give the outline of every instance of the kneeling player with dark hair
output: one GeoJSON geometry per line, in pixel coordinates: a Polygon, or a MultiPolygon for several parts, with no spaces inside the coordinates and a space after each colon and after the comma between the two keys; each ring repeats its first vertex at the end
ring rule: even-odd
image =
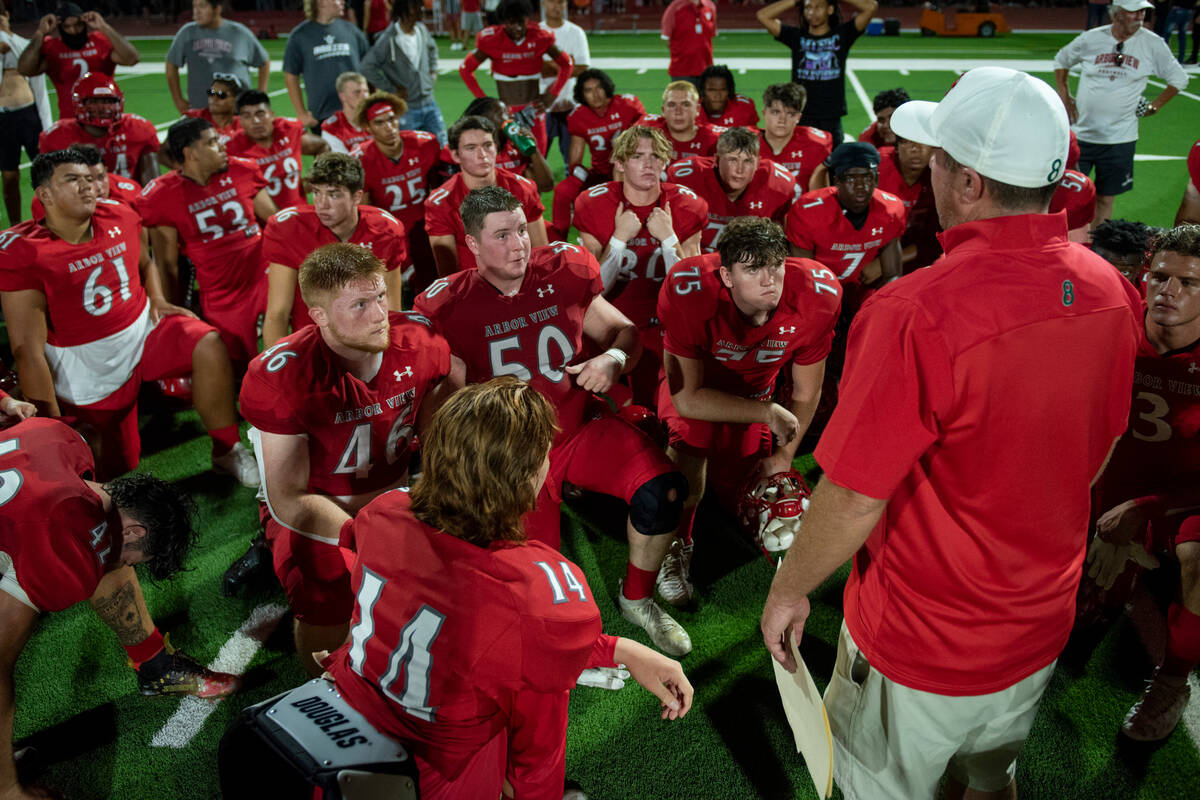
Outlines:
{"type": "Polygon", "coordinates": [[[0,556],[0,798],[39,796],[20,787],[11,753],[11,735],[15,704],[13,670],[40,612],[61,610],[88,598],[99,616],[116,634],[136,669],[142,694],[190,693],[202,697],[220,697],[237,688],[235,676],[211,672],[172,649],[150,620],[132,564],[144,563],[154,580],[166,579],[181,568],[194,537],[192,500],[171,485],[144,473],[132,473],[103,485],[88,480],[95,471],[91,453],[81,437],[62,422],[31,417],[0,434],[0,556]]]}
{"type": "Polygon", "coordinates": [[[324,660],[342,696],[375,727],[410,744],[419,766],[422,798],[498,798],[506,780],[515,798],[557,800],[563,795],[569,691],[584,668],[624,663],[633,677],[661,700],[663,719],[683,717],[691,706],[693,690],[678,663],[631,640],[603,635],[599,611],[581,569],[548,545],[525,537],[521,519],[533,506],[550,469],[549,449],[555,434],[556,410],[540,392],[510,376],[461,389],[438,411],[423,439],[424,472],[410,493],[397,490],[377,498],[342,529],[341,544],[359,553],[352,580],[356,601],[350,641],[324,660]]]}

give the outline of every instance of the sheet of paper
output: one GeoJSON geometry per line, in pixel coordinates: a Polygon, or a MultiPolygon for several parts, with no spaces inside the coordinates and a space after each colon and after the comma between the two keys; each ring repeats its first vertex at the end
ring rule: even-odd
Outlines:
{"type": "Polygon", "coordinates": [[[798,752],[803,756],[819,797],[828,798],[832,796],[833,774],[833,756],[832,739],[827,714],[820,694],[790,635],[789,644],[798,667],[796,674],[789,674],[775,659],[771,659],[785,713],[793,732],[798,752]]]}

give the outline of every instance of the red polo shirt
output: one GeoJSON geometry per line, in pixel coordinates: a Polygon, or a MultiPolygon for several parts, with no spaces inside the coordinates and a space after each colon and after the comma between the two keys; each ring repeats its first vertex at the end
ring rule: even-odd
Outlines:
{"type": "Polygon", "coordinates": [[[947,695],[977,695],[1003,690],[1051,663],[1061,652],[1073,623],[1075,594],[1086,548],[1090,484],[1127,420],[1133,363],[1140,335],[1139,301],[1133,287],[1087,249],[1068,243],[1064,214],[1013,216],[958,225],[940,236],[946,254],[932,265],[886,287],[864,305],[851,329],[838,405],[814,455],[835,484],[890,503],[855,559],[845,590],[845,619],[853,637],[871,663],[890,679],[915,689],[947,695]]]}

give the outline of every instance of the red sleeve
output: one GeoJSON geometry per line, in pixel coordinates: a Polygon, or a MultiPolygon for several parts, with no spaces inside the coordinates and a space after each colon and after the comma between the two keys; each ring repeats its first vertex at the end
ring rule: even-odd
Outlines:
{"type": "MultiPolygon", "coordinates": [[[[830,353],[842,302],[842,289],[836,277],[821,263],[814,260],[788,257],[787,266],[799,266],[798,274],[794,276],[802,286],[795,302],[796,306],[805,310],[806,326],[806,344],[796,350],[790,362],[799,365],[814,364],[826,358],[830,353]]],[[[789,274],[787,279],[790,283],[794,277],[789,274]]]]}
{"type": "Polygon", "coordinates": [[[562,800],[565,775],[565,745],[569,696],[569,691],[546,693],[524,690],[511,693],[509,706],[507,779],[513,788],[515,797],[532,800],[562,800]]]}
{"type": "Polygon", "coordinates": [[[697,360],[702,359],[707,352],[707,345],[704,324],[707,314],[697,313],[694,301],[703,297],[705,291],[701,280],[697,277],[681,275],[680,271],[698,267],[703,274],[704,256],[685,258],[673,266],[663,283],[657,299],[657,315],[664,331],[663,348],[677,356],[697,360]]]}
{"type": "MultiPolygon", "coordinates": [[[[298,435],[308,433],[306,429],[288,400],[293,396],[280,380],[275,381],[276,386],[264,379],[261,373],[266,370],[263,359],[276,357],[288,351],[275,351],[273,347],[251,362],[251,367],[244,378],[239,397],[239,409],[243,418],[262,431],[284,435],[298,435]]],[[[297,368],[298,358],[286,358],[284,368],[297,368]]]]}
{"type": "Polygon", "coordinates": [[[139,116],[132,120],[135,124],[131,132],[137,135],[131,135],[130,138],[142,144],[144,150],[155,154],[159,148],[159,142],[157,132],[153,124],[139,116]]]}
{"type": "Polygon", "coordinates": [[[243,184],[247,188],[251,201],[263,189],[267,186],[267,182],[264,177],[262,170],[252,159],[240,159],[244,173],[243,184]]]}
{"type": "Polygon", "coordinates": [[[708,207],[706,201],[686,187],[682,187],[680,208],[686,213],[676,215],[677,213],[673,207],[672,212],[675,234],[681,242],[689,238],[702,230],[707,219],[708,207]]]}
{"type": "Polygon", "coordinates": [[[432,192],[425,201],[425,227],[427,236],[454,236],[456,232],[452,221],[454,212],[449,203],[449,191],[445,186],[432,192]]]}
{"type": "Polygon", "coordinates": [[[526,215],[527,222],[531,223],[539,219],[544,217],[544,205],[534,183],[524,177],[518,176],[521,179],[519,185],[521,186],[525,196],[522,200],[522,204],[526,215]]]}
{"type": "Polygon", "coordinates": [[[837,405],[814,453],[818,462],[834,483],[872,498],[889,499],[915,462],[938,437],[937,418],[949,412],[955,393],[949,354],[934,324],[925,319],[920,310],[905,299],[878,295],[860,311],[851,327],[846,358],[847,370],[840,385],[837,405]]]}
{"type": "Polygon", "coordinates": [[[1190,180],[1195,187],[1200,188],[1200,140],[1198,140],[1191,149],[1188,156],[1187,163],[1190,180]]]}
{"type": "Polygon", "coordinates": [[[32,248],[22,237],[10,243],[8,247],[0,250],[0,291],[12,291],[33,290],[45,292],[41,269],[36,269],[36,256],[32,248]]]}
{"type": "Polygon", "coordinates": [[[583,112],[588,110],[584,105],[580,105],[570,112],[567,117],[567,129],[569,135],[587,139],[586,124],[583,120],[583,112]]]}
{"type": "Polygon", "coordinates": [[[299,267],[294,255],[292,245],[292,238],[298,238],[287,223],[296,212],[289,213],[289,209],[284,209],[271,217],[264,229],[262,237],[262,261],[267,264],[280,264],[295,269],[299,267]]]}
{"type": "Polygon", "coordinates": [[[661,33],[662,37],[669,39],[673,32],[675,24],[675,18],[681,2],[687,2],[687,0],[674,0],[664,11],[661,23],[661,33]]]}
{"type": "MultiPolygon", "coordinates": [[[[806,196],[802,195],[790,209],[787,214],[785,222],[785,232],[789,242],[799,249],[815,253],[816,245],[810,232],[811,228],[805,212],[809,210],[803,207],[806,196]]],[[[810,203],[814,198],[808,197],[810,203]]]]}
{"type": "Polygon", "coordinates": [[[377,255],[385,262],[388,272],[401,268],[408,257],[407,242],[404,226],[389,213],[381,210],[380,215],[382,220],[381,229],[383,245],[377,255]]]}
{"type": "MultiPolygon", "coordinates": [[[[44,550],[40,556],[24,550],[21,561],[40,565],[38,569],[18,575],[19,582],[33,604],[41,611],[58,611],[92,597],[103,573],[98,554],[87,541],[88,532],[105,523],[106,519],[102,506],[82,496],[75,496],[56,503],[43,520],[46,530],[35,550],[44,550]]],[[[110,548],[113,531],[104,532],[106,540],[96,545],[102,549],[110,548]]]]}
{"type": "Polygon", "coordinates": [[[618,637],[602,634],[597,639],[586,668],[612,668],[618,666],[615,657],[615,648],[618,637]]]}
{"type": "Polygon", "coordinates": [[[141,216],[146,227],[163,226],[178,227],[173,211],[176,204],[164,196],[160,182],[161,178],[157,178],[146,185],[137,200],[136,209],[141,216]]]}

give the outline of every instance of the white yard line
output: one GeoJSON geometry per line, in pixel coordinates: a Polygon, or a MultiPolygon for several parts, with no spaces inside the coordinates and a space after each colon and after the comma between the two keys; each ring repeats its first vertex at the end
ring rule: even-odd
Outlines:
{"type": "Polygon", "coordinates": [[[866,92],[862,84],[859,80],[853,69],[847,68],[846,73],[846,77],[863,107],[866,113],[868,118],[874,120],[873,102],[866,92]]]}
{"type": "MultiPolygon", "coordinates": [[[[218,654],[208,666],[210,670],[238,675],[242,674],[267,637],[272,633],[287,610],[284,606],[277,604],[264,604],[254,609],[249,617],[221,648],[218,654]]],[[[178,709],[151,740],[150,746],[180,749],[188,746],[220,701],[203,699],[188,695],[183,698],[178,709]]]]}

